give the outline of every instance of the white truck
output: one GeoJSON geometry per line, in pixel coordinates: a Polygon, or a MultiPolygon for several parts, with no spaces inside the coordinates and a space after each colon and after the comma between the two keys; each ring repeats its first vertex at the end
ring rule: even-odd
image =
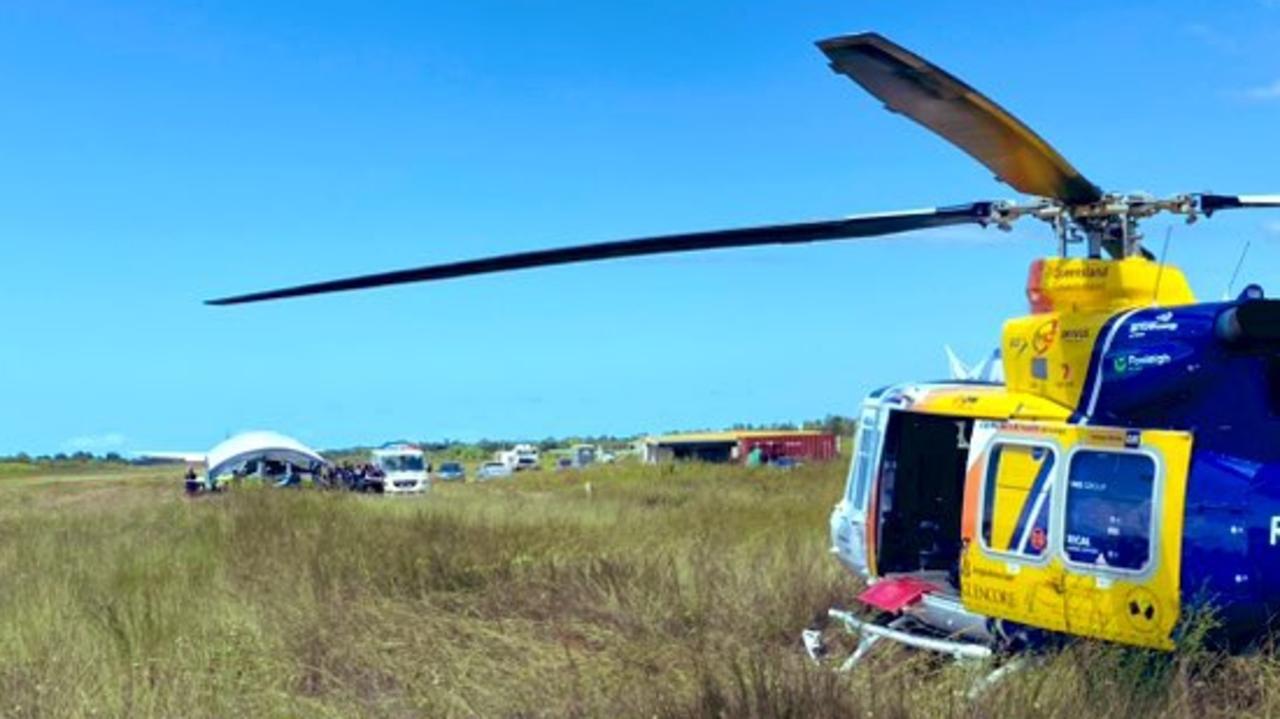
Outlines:
{"type": "Polygon", "coordinates": [[[498,453],[497,460],[501,462],[514,472],[539,469],[539,450],[532,444],[517,444],[514,448],[498,453]]]}
{"type": "Polygon", "coordinates": [[[407,493],[424,492],[430,489],[431,483],[425,452],[416,446],[405,443],[389,443],[372,451],[372,463],[383,475],[383,493],[407,493]]]}

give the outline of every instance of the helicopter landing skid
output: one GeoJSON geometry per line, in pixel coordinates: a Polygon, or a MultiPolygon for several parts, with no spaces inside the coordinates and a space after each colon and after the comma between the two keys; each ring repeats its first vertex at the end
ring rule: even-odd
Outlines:
{"type": "MultiPolygon", "coordinates": [[[[859,644],[835,671],[842,673],[850,672],[864,659],[875,645],[886,639],[907,646],[950,656],[957,662],[988,662],[998,657],[992,648],[978,643],[929,636],[909,629],[914,620],[904,614],[883,625],[860,619],[845,610],[829,609],[827,618],[836,620],[850,633],[859,636],[859,644]]],[[[1026,667],[1029,659],[1019,656],[992,669],[974,682],[964,696],[971,701],[979,698],[1006,678],[1026,667]]],[[[821,629],[805,629],[801,636],[807,654],[816,663],[821,661],[829,654],[821,629]]]]}
{"type": "MultiPolygon", "coordinates": [[[[901,616],[884,626],[860,619],[849,612],[837,609],[830,609],[827,616],[838,621],[851,634],[859,635],[861,639],[858,647],[850,657],[841,667],[841,671],[849,671],[880,639],[889,639],[904,645],[951,656],[958,661],[990,659],[993,655],[992,648],[975,643],[928,636],[905,629],[912,621],[910,617],[901,616]]],[[[821,642],[821,633],[811,634],[817,630],[809,630],[806,634],[805,643],[811,657],[816,659],[821,642]],[[810,650],[811,643],[815,649],[810,650]]]]}

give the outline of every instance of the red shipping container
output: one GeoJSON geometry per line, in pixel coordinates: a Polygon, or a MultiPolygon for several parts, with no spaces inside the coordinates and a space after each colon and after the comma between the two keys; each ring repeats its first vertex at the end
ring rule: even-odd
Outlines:
{"type": "Polygon", "coordinates": [[[744,460],[755,447],[760,447],[767,461],[783,458],[805,461],[825,461],[833,459],[837,456],[836,438],[834,434],[781,432],[776,434],[756,433],[739,438],[738,456],[744,460]]]}

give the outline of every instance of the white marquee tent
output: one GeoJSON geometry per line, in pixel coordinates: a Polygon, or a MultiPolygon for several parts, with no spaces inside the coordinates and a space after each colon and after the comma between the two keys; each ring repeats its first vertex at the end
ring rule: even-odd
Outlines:
{"type": "Polygon", "coordinates": [[[267,461],[286,462],[297,466],[306,467],[316,464],[328,464],[326,460],[317,452],[295,439],[275,432],[265,431],[254,431],[236,435],[215,446],[206,454],[207,477],[211,480],[221,475],[226,474],[251,461],[267,461]]]}

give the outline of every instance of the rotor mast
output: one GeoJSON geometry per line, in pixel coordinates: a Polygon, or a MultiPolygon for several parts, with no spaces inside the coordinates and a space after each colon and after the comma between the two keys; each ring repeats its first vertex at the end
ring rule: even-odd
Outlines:
{"type": "Polygon", "coordinates": [[[1070,245],[1083,244],[1086,248],[1086,256],[1092,259],[1104,259],[1104,253],[1114,259],[1142,256],[1152,260],[1152,254],[1141,245],[1144,236],[1140,229],[1140,221],[1162,213],[1176,214],[1185,217],[1188,224],[1196,222],[1200,216],[1210,214],[1204,207],[1203,195],[1177,195],[1163,200],[1142,193],[1107,194],[1095,203],[1072,205],[1053,199],[1044,198],[1025,204],[993,203],[993,223],[1002,229],[1010,229],[1013,222],[1024,217],[1033,217],[1049,224],[1058,240],[1058,256],[1068,258],[1070,245]]]}

